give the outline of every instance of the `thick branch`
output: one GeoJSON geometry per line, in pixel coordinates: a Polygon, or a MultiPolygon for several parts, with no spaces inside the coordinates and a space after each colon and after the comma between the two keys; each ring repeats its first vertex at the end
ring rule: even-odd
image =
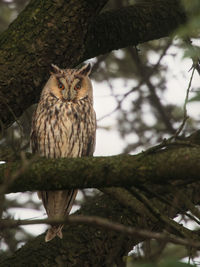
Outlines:
{"type": "Polygon", "coordinates": [[[148,153],[141,153],[135,156],[127,155],[108,157],[78,158],[74,159],[70,158],[58,159],[39,159],[27,166],[20,163],[11,163],[0,165],[0,184],[7,185],[5,192],[19,192],[39,190],[52,190],[76,188],[97,188],[117,186],[126,187],[134,186],[139,187],[144,184],[172,184],[177,185],[200,180],[200,150],[198,145],[183,145],[180,147],[174,145],[169,149],[165,149],[148,153]],[[14,180],[10,185],[10,181],[14,180]]]}
{"type": "MultiPolygon", "coordinates": [[[[142,228],[155,231],[159,231],[163,229],[175,231],[176,235],[181,237],[185,236],[181,224],[178,228],[166,222],[166,216],[174,217],[178,213],[183,212],[189,208],[183,199],[187,199],[195,204],[199,203],[199,183],[189,186],[174,186],[177,182],[182,183],[187,182],[188,179],[199,181],[198,174],[200,170],[200,158],[199,146],[191,145],[186,146],[182,144],[182,148],[174,145],[165,150],[160,146],[135,156],[127,156],[100,158],[67,159],[51,161],[45,159],[40,159],[32,165],[28,167],[27,172],[22,174],[23,168],[17,173],[11,174],[11,177],[16,177],[12,188],[17,187],[22,191],[26,187],[30,189],[60,189],[62,186],[66,188],[77,187],[101,186],[108,187],[113,184],[126,186],[128,189],[132,184],[146,189],[150,188],[148,195],[148,204],[152,203],[153,211],[150,215],[151,209],[134,196],[132,201],[130,194],[125,193],[121,190],[112,189],[113,194],[101,196],[97,196],[86,202],[85,204],[77,214],[103,217],[115,222],[130,226],[142,228]],[[159,200],[156,196],[165,197],[165,202],[159,200]],[[155,186],[154,183],[158,183],[166,186],[155,186]],[[168,191],[168,188],[172,188],[172,192],[168,191]],[[52,182],[53,187],[48,186],[52,182]],[[58,178],[62,174],[62,179],[58,178]]],[[[94,227],[80,224],[78,225],[66,225],[64,239],[60,240],[56,239],[47,244],[44,241],[44,235],[40,236],[28,243],[11,257],[6,259],[0,259],[1,266],[14,266],[16,261],[21,266],[31,266],[39,266],[46,264],[45,266],[54,266],[58,264],[67,264],[69,266],[112,266],[115,262],[117,266],[122,266],[121,257],[130,251],[133,246],[144,240],[139,236],[132,237],[128,237],[113,231],[108,232],[98,227],[94,227]]],[[[18,164],[10,163],[1,167],[1,173],[6,174],[8,179],[11,170],[17,170],[18,164]]],[[[198,132],[191,136],[189,140],[195,141],[198,136],[198,132]]],[[[195,240],[189,232],[189,240],[195,240]]]]}
{"type": "Polygon", "coordinates": [[[81,0],[59,1],[44,1],[36,0],[31,2],[10,26],[0,37],[0,125],[6,127],[16,120],[16,117],[20,116],[26,108],[37,101],[42,88],[49,75],[50,64],[55,63],[62,67],[72,67],[84,60],[113,50],[166,36],[171,32],[179,25],[185,21],[185,15],[179,5],[179,1],[170,0],[166,1],[159,0],[150,2],[147,4],[140,4],[114,11],[107,12],[98,16],[98,13],[107,0],[89,1],[81,0]]]}
{"type": "Polygon", "coordinates": [[[94,20],[87,37],[87,43],[84,58],[89,58],[97,56],[97,55],[107,53],[115,49],[123,48],[129,46],[134,46],[148,41],[165,37],[172,33],[175,29],[186,21],[186,16],[180,4],[180,0],[169,0],[165,1],[161,0],[154,0],[156,1],[143,2],[135,5],[122,8],[118,10],[114,10],[101,14],[94,20]]]}
{"type": "MultiPolygon", "coordinates": [[[[29,242],[10,257],[5,259],[0,259],[0,265],[5,266],[15,266],[16,261],[19,266],[57,266],[59,261],[60,266],[105,266],[112,266],[115,262],[117,266],[123,266],[119,260],[131,250],[134,245],[144,240],[143,235],[142,238],[138,236],[124,236],[124,234],[110,230],[109,231],[104,230],[98,226],[93,227],[81,224],[76,225],[65,225],[64,229],[65,231],[63,240],[56,239],[48,243],[48,244],[44,242],[44,234],[39,236],[33,240],[29,242]]],[[[77,214],[95,216],[99,216],[125,225],[138,227],[155,231],[159,231],[163,228],[163,224],[159,222],[159,216],[153,220],[146,216],[145,209],[142,217],[142,209],[140,215],[128,207],[119,204],[117,200],[115,200],[107,195],[102,196],[97,196],[89,200],[85,204],[77,214]]],[[[199,185],[196,183],[193,189],[189,187],[184,189],[184,196],[195,203],[199,200],[199,185]]],[[[172,210],[172,206],[163,205],[160,211],[163,214],[168,214],[172,210]]],[[[176,205],[183,205],[182,199],[176,199],[176,205]]],[[[177,211],[173,211],[172,217],[174,217],[177,211]]],[[[171,203],[173,203],[173,196],[171,199],[171,203]]],[[[150,191],[155,191],[152,187],[150,191]]],[[[177,191],[181,191],[179,187],[177,191]]],[[[158,203],[157,199],[154,203],[158,203]]],[[[188,240],[192,240],[192,237],[188,240]]]]}
{"type": "Polygon", "coordinates": [[[89,26],[97,15],[107,0],[89,1],[82,0],[56,1],[50,1],[32,0],[28,6],[22,11],[18,17],[0,37],[0,122],[6,127],[17,119],[15,117],[20,116],[26,108],[37,101],[42,87],[49,76],[50,64],[55,63],[62,67],[71,67],[78,64],[81,60],[85,51],[85,39],[89,26]]]}
{"type": "MultiPolygon", "coordinates": [[[[12,256],[6,259],[0,259],[0,266],[15,266],[16,261],[19,266],[75,266],[112,266],[112,264],[115,260],[116,253],[119,252],[121,256],[127,249],[131,249],[131,243],[129,237],[127,240],[123,235],[109,230],[109,236],[106,231],[98,227],[90,227],[80,224],[78,225],[66,225],[64,228],[64,240],[55,239],[45,244],[44,238],[44,234],[39,236],[30,242],[29,242],[12,256]],[[119,243],[124,245],[119,247],[115,245],[119,243]],[[109,257],[111,262],[108,265],[109,257]]],[[[98,196],[98,197],[91,199],[81,210],[78,214],[98,216],[106,217],[114,221],[118,221],[118,215],[115,211],[114,207],[122,214],[124,210],[116,201],[114,201],[107,197],[98,196]],[[109,204],[109,208],[105,207],[109,204]]],[[[119,218],[119,222],[126,223],[126,218],[119,218]]]]}

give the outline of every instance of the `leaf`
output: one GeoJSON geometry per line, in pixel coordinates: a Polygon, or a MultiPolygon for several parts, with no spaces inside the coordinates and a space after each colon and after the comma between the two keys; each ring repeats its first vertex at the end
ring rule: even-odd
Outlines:
{"type": "Polygon", "coordinates": [[[196,95],[188,100],[188,104],[190,102],[200,101],[200,88],[195,89],[197,90],[196,95]]]}

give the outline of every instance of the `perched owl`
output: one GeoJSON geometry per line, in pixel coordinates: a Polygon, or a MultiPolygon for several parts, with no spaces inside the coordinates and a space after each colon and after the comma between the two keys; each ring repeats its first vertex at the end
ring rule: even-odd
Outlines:
{"type": "MultiPolygon", "coordinates": [[[[62,69],[52,64],[53,71],[42,91],[39,103],[32,119],[31,140],[31,144],[32,152],[48,158],[73,157],[80,157],[92,155],[94,151],[95,144],[96,122],[95,112],[93,108],[93,91],[91,82],[88,76],[91,70],[90,63],[79,69],[62,69]]],[[[78,190],[66,190],[64,191],[44,191],[38,192],[39,199],[41,198],[49,218],[62,218],[69,214],[78,190]]],[[[52,225],[46,234],[45,241],[51,241],[56,235],[62,239],[62,231],[63,225],[52,225]]]]}

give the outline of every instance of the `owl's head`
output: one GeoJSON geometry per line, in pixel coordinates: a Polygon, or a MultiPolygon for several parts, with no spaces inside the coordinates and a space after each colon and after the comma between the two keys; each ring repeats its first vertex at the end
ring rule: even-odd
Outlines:
{"type": "Polygon", "coordinates": [[[91,102],[93,97],[92,94],[92,85],[90,80],[88,76],[89,76],[91,69],[91,65],[89,64],[83,66],[82,68],[78,69],[61,69],[55,65],[52,64],[52,67],[53,71],[51,72],[51,76],[47,83],[45,87],[45,91],[49,93],[55,97],[63,101],[72,102],[83,99],[87,97],[91,99],[91,102]]]}

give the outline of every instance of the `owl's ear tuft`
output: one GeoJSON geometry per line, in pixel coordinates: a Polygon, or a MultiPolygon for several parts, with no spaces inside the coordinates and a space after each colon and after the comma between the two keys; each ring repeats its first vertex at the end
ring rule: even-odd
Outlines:
{"type": "Polygon", "coordinates": [[[91,67],[90,63],[89,63],[85,65],[80,69],[79,68],[78,73],[82,75],[87,76],[90,74],[92,68],[91,67]]]}
{"type": "Polygon", "coordinates": [[[51,74],[56,74],[61,73],[61,69],[57,66],[53,64],[51,64],[51,74]]]}

